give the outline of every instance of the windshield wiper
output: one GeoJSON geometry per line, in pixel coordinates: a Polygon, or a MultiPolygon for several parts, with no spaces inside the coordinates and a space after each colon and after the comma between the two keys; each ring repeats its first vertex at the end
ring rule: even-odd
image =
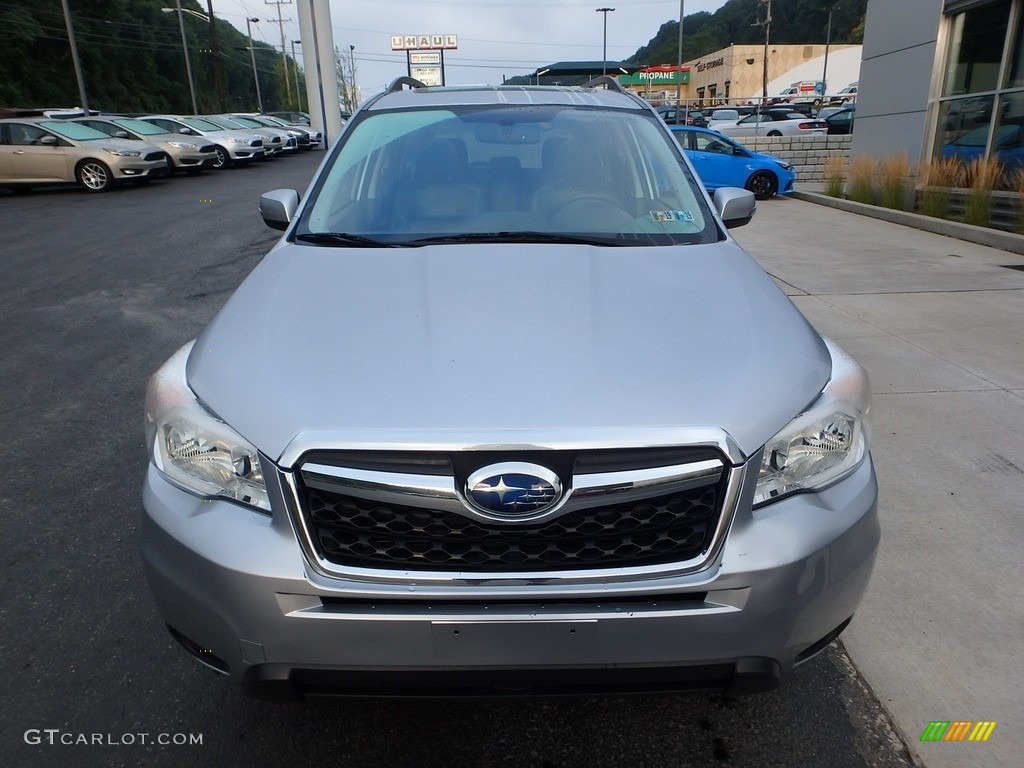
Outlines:
{"type": "Polygon", "coordinates": [[[312,232],[295,235],[295,240],[322,245],[374,247],[401,247],[401,243],[389,243],[354,234],[333,232],[312,232]]]}
{"type": "Polygon", "coordinates": [[[505,231],[490,233],[472,233],[421,238],[409,241],[412,245],[455,243],[494,242],[524,242],[577,244],[610,246],[627,245],[622,240],[620,235],[612,234],[605,237],[573,235],[536,231],[505,231]]]}

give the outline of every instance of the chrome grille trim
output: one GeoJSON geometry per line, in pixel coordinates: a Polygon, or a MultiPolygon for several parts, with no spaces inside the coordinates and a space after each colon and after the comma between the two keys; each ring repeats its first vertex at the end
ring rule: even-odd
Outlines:
{"type": "Polygon", "coordinates": [[[343,589],[368,594],[399,596],[414,589],[419,596],[451,594],[448,590],[472,587],[480,594],[532,593],[555,589],[581,595],[616,584],[642,580],[686,579],[688,586],[697,586],[714,576],[710,569],[718,560],[746,485],[756,482],[757,473],[746,464],[725,467],[726,480],[718,522],[707,550],[702,556],[687,561],[652,565],[568,570],[540,570],[528,572],[495,572],[404,570],[390,568],[342,567],[321,557],[315,547],[310,523],[303,511],[297,473],[277,468],[276,475],[292,526],[309,567],[308,577],[323,589],[343,589]]]}
{"type": "MultiPolygon", "coordinates": [[[[542,514],[506,522],[510,525],[531,525],[558,517],[578,509],[628,502],[685,490],[717,480],[725,466],[718,459],[687,464],[639,470],[577,475],[572,478],[571,486],[559,504],[542,514]]],[[[463,501],[453,477],[384,472],[338,467],[321,464],[303,464],[300,470],[303,481],[308,486],[377,502],[413,506],[428,505],[432,508],[452,512],[487,523],[495,523],[494,519],[478,512],[463,501]]]]}

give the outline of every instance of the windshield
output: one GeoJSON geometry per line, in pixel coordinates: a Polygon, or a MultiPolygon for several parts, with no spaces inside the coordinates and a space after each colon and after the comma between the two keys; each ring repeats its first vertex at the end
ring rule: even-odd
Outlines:
{"type": "Polygon", "coordinates": [[[243,127],[256,128],[265,127],[259,122],[253,119],[241,116],[234,116],[228,119],[234,123],[243,127]]]}
{"type": "Polygon", "coordinates": [[[315,240],[315,233],[352,236],[388,244],[406,245],[452,237],[462,240],[557,236],[590,237],[603,244],[646,245],[715,241],[719,235],[700,189],[662,123],[650,113],[560,105],[500,105],[363,113],[331,159],[329,171],[321,177],[294,233],[298,240],[315,240]]]}
{"type": "Polygon", "coordinates": [[[190,127],[199,131],[211,131],[222,130],[221,127],[205,119],[200,118],[186,117],[181,120],[190,127]]]}
{"type": "Polygon", "coordinates": [[[208,116],[203,119],[213,124],[217,129],[237,130],[242,127],[240,124],[222,116],[208,116]]]}
{"type": "Polygon", "coordinates": [[[46,121],[41,121],[39,125],[65,138],[78,141],[87,141],[110,138],[107,134],[83,124],[61,120],[50,120],[46,121]]]}
{"type": "Polygon", "coordinates": [[[147,122],[140,120],[125,118],[119,118],[112,121],[117,125],[127,130],[129,130],[141,135],[160,135],[165,133],[164,129],[147,122]]]}

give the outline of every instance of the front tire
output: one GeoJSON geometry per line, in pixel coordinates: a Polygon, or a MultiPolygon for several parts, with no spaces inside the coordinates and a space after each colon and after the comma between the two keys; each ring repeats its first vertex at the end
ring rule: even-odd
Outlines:
{"type": "Polygon", "coordinates": [[[113,184],[113,176],[108,166],[98,160],[88,159],[81,162],[76,168],[76,179],[79,185],[88,192],[104,192],[109,190],[113,184]]]}
{"type": "Polygon", "coordinates": [[[216,159],[211,168],[218,170],[226,168],[230,166],[232,162],[228,151],[219,145],[215,145],[215,155],[216,159]]]}
{"type": "Polygon", "coordinates": [[[759,171],[751,176],[746,185],[746,189],[754,193],[756,200],[765,200],[771,198],[777,193],[778,185],[778,180],[774,175],[766,171],[759,171]]]}

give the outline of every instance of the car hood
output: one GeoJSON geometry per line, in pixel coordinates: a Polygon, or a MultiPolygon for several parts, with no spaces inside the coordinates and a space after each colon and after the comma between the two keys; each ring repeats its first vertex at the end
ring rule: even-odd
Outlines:
{"type": "Polygon", "coordinates": [[[631,248],[570,245],[468,244],[386,249],[331,248],[279,243],[246,279],[192,347],[186,378],[200,401],[268,456],[288,464],[305,449],[316,447],[566,444],[601,435],[622,446],[621,437],[652,432],[668,435],[709,428],[724,430],[747,457],[817,397],[829,377],[831,361],[823,341],[771,279],[732,241],[706,245],[631,248]]]}
{"type": "Polygon", "coordinates": [[[756,152],[751,152],[752,158],[759,160],[779,164],[787,161],[775,156],[769,154],[756,152]]]}
{"type": "Polygon", "coordinates": [[[97,148],[107,148],[118,150],[137,152],[144,154],[151,148],[147,143],[113,137],[103,139],[91,139],[87,141],[81,140],[72,140],[74,148],[88,155],[93,155],[97,153],[97,148]]]}
{"type": "Polygon", "coordinates": [[[197,131],[200,135],[211,139],[219,136],[237,138],[249,142],[256,140],[262,141],[263,137],[252,131],[247,130],[226,129],[197,131]]]}

